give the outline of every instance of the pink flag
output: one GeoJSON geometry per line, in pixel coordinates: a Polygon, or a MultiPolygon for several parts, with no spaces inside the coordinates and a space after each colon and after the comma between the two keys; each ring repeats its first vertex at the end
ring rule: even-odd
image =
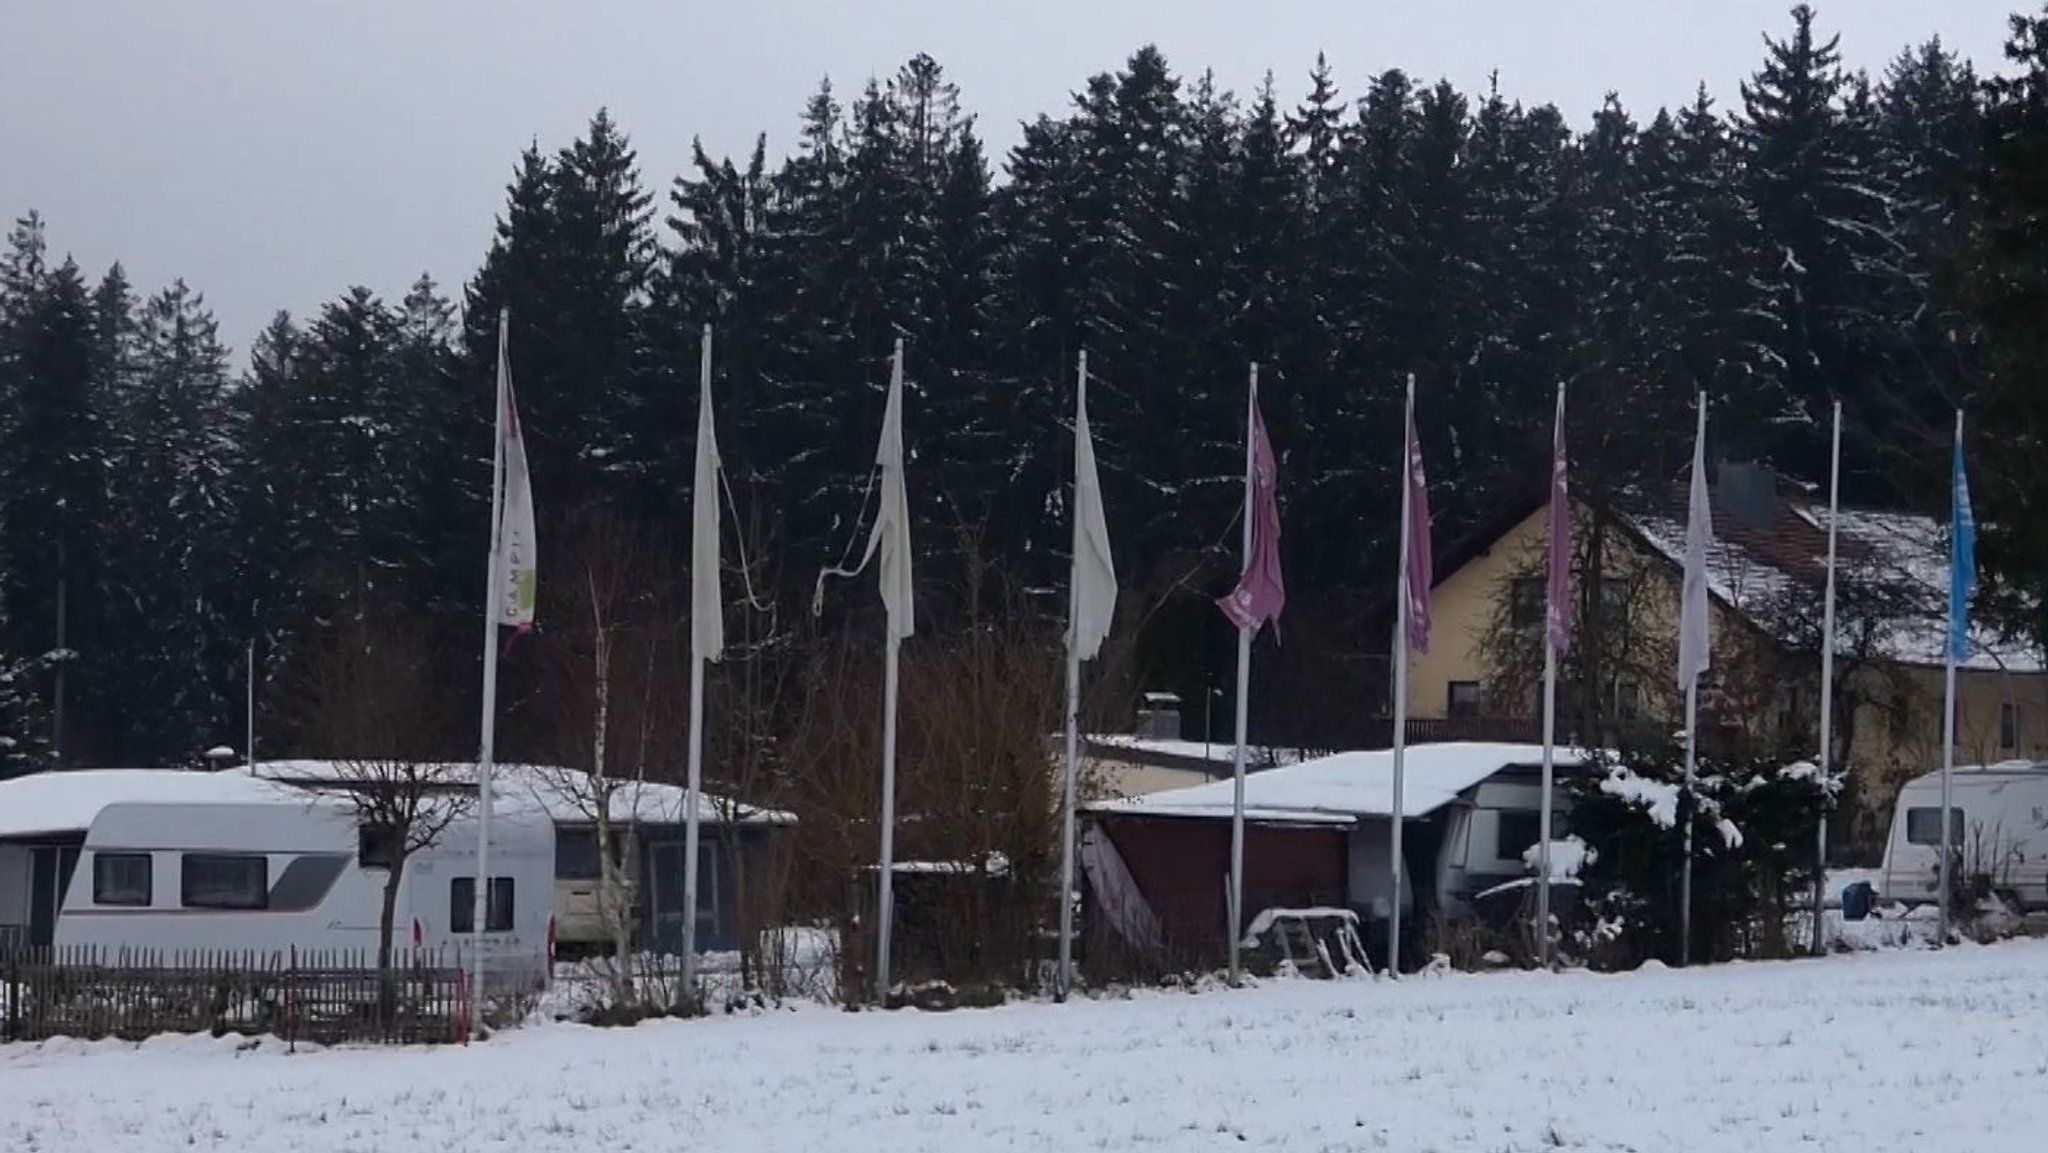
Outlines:
{"type": "Polygon", "coordinates": [[[1267,622],[1277,619],[1285,605],[1285,593],[1278,547],[1280,529],[1277,502],[1277,466],[1261,415],[1254,398],[1251,415],[1252,454],[1248,487],[1246,515],[1251,518],[1251,536],[1240,581],[1231,593],[1217,603],[1238,629],[1255,632],[1267,622]]]}
{"type": "Polygon", "coordinates": [[[1422,456],[1413,416],[1413,398],[1411,381],[1407,416],[1406,439],[1407,538],[1406,545],[1407,625],[1408,643],[1415,652],[1428,653],[1430,626],[1430,598],[1433,569],[1430,544],[1430,517],[1422,456]]]}
{"type": "Polygon", "coordinates": [[[1561,656],[1568,651],[1571,633],[1570,523],[1565,432],[1564,385],[1559,385],[1555,422],[1549,516],[1548,586],[1546,624],[1549,639],[1555,653],[1561,656]]]}

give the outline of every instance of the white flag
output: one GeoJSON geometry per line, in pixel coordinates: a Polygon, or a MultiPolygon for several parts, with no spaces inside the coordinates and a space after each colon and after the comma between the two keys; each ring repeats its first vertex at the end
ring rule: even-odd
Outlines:
{"type": "Polygon", "coordinates": [[[861,567],[879,556],[879,586],[887,612],[889,636],[900,640],[914,634],[912,558],[907,495],[905,484],[902,420],[903,369],[901,340],[896,345],[877,461],[881,471],[881,493],[880,506],[861,567]]]}
{"type": "Polygon", "coordinates": [[[531,628],[536,614],[536,537],[533,504],[528,467],[512,385],[504,324],[501,318],[498,369],[498,397],[497,432],[502,459],[501,506],[493,544],[498,561],[497,605],[492,609],[499,624],[521,630],[531,628]]]}
{"type": "Polygon", "coordinates": [[[1117,593],[1117,586],[1086,406],[1086,366],[1083,358],[1077,383],[1072,572],[1071,576],[1069,642],[1082,660],[1094,659],[1111,628],[1117,593]]]}
{"type": "Polygon", "coordinates": [[[692,599],[692,656],[716,662],[723,653],[722,595],[720,585],[720,521],[718,483],[719,458],[715,440],[711,399],[711,327],[704,328],[693,500],[691,581],[692,599]]]}
{"type": "Polygon", "coordinates": [[[812,613],[821,613],[825,581],[831,577],[851,578],[862,572],[879,556],[879,586],[887,613],[889,637],[900,640],[914,635],[913,582],[908,503],[904,477],[904,452],[902,426],[903,348],[900,338],[896,343],[877,462],[880,472],[881,500],[869,539],[859,564],[850,569],[835,566],[821,571],[813,598],[812,613]]]}
{"type": "Polygon", "coordinates": [[[1699,399],[1698,424],[1690,485],[1679,644],[1678,683],[1681,692],[1689,690],[1710,666],[1710,630],[1707,561],[1713,541],[1710,503],[1704,467],[1704,444],[1707,414],[1707,398],[1703,392],[1699,399]]]}

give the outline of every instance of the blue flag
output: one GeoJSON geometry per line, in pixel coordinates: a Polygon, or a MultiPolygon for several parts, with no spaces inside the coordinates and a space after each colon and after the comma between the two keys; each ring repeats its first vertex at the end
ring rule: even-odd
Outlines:
{"type": "Polygon", "coordinates": [[[1975,548],[1975,526],[1970,502],[1961,436],[1961,419],[1959,414],[1953,461],[1948,654],[1955,663],[1965,663],[1969,656],[1968,608],[1976,577],[1975,548]]]}

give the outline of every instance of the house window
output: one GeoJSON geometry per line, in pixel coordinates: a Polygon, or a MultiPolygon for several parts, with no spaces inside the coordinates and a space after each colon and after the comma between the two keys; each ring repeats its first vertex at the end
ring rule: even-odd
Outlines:
{"type": "Polygon", "coordinates": [[[2016,750],[2020,743],[2020,717],[2017,705],[2011,702],[2001,703],[1999,730],[1999,744],[2001,749],[2008,751],[2016,750]]]}
{"type": "Polygon", "coordinates": [[[400,859],[404,839],[403,830],[393,826],[382,824],[364,824],[359,827],[359,863],[361,867],[389,869],[400,859]]]}
{"type": "Polygon", "coordinates": [[[1447,687],[1447,715],[1451,717],[1474,717],[1482,714],[1483,698],[1480,683],[1476,681],[1450,681],[1447,687]]]}
{"type": "MultiPolygon", "coordinates": [[[[1909,843],[1917,845],[1938,846],[1942,840],[1937,807],[1913,807],[1907,811],[1907,838],[1909,843]]],[[[1950,833],[1949,842],[1952,849],[1962,845],[1964,836],[1964,815],[1960,808],[1950,808],[1950,833]]]]}
{"type": "Polygon", "coordinates": [[[153,858],[149,853],[102,853],[94,854],[93,877],[93,902],[97,905],[113,906],[146,907],[152,903],[153,858]]]}
{"type": "Polygon", "coordinates": [[[1520,861],[1526,851],[1537,844],[1541,830],[1539,813],[1501,812],[1496,815],[1496,859],[1504,861],[1520,861]]]}
{"type": "MultiPolygon", "coordinates": [[[[492,877],[489,888],[485,932],[500,933],[513,931],[514,879],[507,877],[492,877]]],[[[474,932],[475,879],[471,877],[455,877],[450,880],[450,931],[454,934],[468,934],[474,932]]]]}
{"type": "Polygon", "coordinates": [[[181,903],[184,907],[241,910],[260,910],[268,907],[268,861],[266,856],[258,854],[188,854],[181,857],[181,903]]]}
{"type": "Polygon", "coordinates": [[[1509,613],[1511,626],[1517,628],[1536,628],[1544,622],[1546,611],[1546,589],[1544,579],[1532,578],[1515,578],[1510,585],[1509,613]]]}

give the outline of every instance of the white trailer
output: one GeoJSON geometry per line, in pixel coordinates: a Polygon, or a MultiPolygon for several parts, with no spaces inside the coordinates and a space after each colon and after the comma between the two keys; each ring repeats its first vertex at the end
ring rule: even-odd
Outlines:
{"type": "MultiPolygon", "coordinates": [[[[110,770],[45,774],[0,786],[0,802],[20,802],[0,820],[0,835],[69,847],[49,944],[117,952],[213,950],[230,953],[355,952],[374,964],[391,845],[389,836],[362,825],[345,797],[253,778],[243,771],[110,770]],[[61,805],[35,803],[61,797],[61,805]]],[[[393,943],[401,959],[437,954],[439,963],[464,966],[479,947],[495,987],[545,980],[553,930],[554,824],[536,803],[500,792],[493,814],[491,872],[484,931],[474,932],[476,822],[471,813],[458,814],[431,845],[407,859],[397,895],[393,943]]]]}
{"type": "MultiPolygon", "coordinates": [[[[1952,769],[1949,839],[1956,876],[1965,886],[1981,886],[2022,912],[2048,908],[2048,763],[2017,761],[1952,769]]],[[[1937,902],[1941,831],[1941,775],[1937,771],[1917,778],[1904,785],[1895,806],[1882,867],[1881,900],[1909,905],[1937,902]]]]}

